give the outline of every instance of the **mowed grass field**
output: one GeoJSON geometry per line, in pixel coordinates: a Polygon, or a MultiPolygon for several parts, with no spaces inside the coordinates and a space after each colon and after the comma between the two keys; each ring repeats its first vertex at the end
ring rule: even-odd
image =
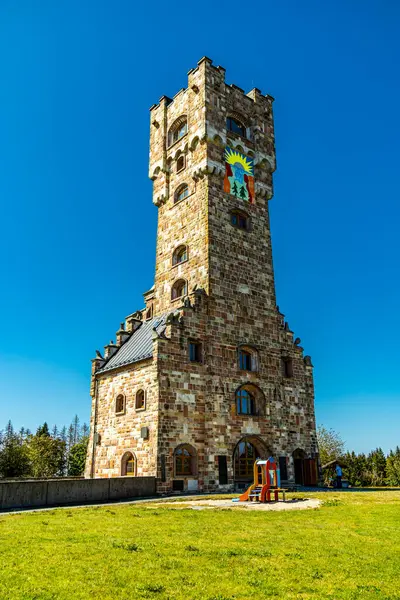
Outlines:
{"type": "Polygon", "coordinates": [[[149,598],[163,600],[241,600],[274,598],[287,599],[400,599],[400,492],[335,492],[305,495],[321,498],[324,503],[320,509],[288,512],[260,512],[235,509],[220,510],[208,509],[202,510],[182,509],[171,503],[155,507],[151,504],[111,505],[93,508],[60,509],[42,512],[0,515],[0,600],[70,600],[87,599],[108,600],[149,598]]]}

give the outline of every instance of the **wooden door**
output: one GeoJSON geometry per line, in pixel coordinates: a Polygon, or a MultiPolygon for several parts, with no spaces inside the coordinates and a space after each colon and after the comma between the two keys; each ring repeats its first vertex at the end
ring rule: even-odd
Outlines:
{"type": "Polygon", "coordinates": [[[303,463],[304,481],[304,486],[317,486],[317,478],[316,459],[304,459],[303,463]]]}

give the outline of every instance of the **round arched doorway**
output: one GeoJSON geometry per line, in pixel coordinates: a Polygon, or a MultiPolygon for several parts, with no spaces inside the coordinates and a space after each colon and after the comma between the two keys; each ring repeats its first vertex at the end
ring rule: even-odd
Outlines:
{"type": "Polygon", "coordinates": [[[233,457],[234,479],[236,484],[247,484],[253,481],[253,475],[254,463],[257,458],[267,458],[271,454],[262,440],[255,436],[250,436],[241,439],[236,446],[233,457]]]}

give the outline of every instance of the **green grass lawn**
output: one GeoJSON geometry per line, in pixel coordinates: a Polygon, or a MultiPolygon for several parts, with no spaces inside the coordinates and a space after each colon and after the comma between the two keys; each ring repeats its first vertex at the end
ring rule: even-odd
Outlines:
{"type": "Polygon", "coordinates": [[[0,516],[0,600],[92,599],[97,600],[138,599],[142,598],[180,600],[241,600],[274,598],[353,599],[400,599],[400,492],[333,493],[306,495],[321,498],[325,503],[320,509],[288,512],[259,512],[234,509],[220,510],[196,510],[175,508],[170,504],[154,507],[150,504],[107,506],[92,508],[67,509],[0,516]]]}

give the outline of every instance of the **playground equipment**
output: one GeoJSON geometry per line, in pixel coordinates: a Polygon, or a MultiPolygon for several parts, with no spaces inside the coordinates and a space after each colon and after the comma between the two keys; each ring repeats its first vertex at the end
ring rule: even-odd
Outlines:
{"type": "Polygon", "coordinates": [[[246,501],[267,502],[271,502],[271,496],[273,493],[274,501],[278,501],[280,493],[281,494],[284,502],[286,499],[286,490],[280,487],[280,470],[276,462],[272,456],[266,460],[257,459],[254,464],[254,482],[239,498],[240,502],[246,501]]]}

